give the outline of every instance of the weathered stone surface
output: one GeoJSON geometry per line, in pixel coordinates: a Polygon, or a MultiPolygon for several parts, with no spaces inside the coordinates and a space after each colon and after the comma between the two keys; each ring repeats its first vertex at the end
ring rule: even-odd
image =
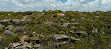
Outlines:
{"type": "Polygon", "coordinates": [[[60,34],[62,35],[56,35],[58,34],[54,35],[54,38],[58,40],[59,39],[69,38],[69,36],[65,35],[60,34]]]}
{"type": "Polygon", "coordinates": [[[66,40],[70,39],[74,41],[81,40],[73,37],[71,37],[66,35],[60,34],[62,35],[56,35],[58,34],[54,35],[54,37],[56,40],[63,41],[68,41],[66,40]]]}
{"type": "Polygon", "coordinates": [[[10,31],[14,30],[14,26],[12,25],[10,25],[6,27],[5,30],[10,30],[10,31]]]}
{"type": "Polygon", "coordinates": [[[79,31],[75,32],[71,32],[69,33],[75,34],[79,36],[82,34],[88,34],[84,31],[79,31]]]}
{"type": "Polygon", "coordinates": [[[71,23],[66,23],[61,26],[63,27],[65,28],[66,27],[69,27],[67,26],[71,23]]]}
{"type": "Polygon", "coordinates": [[[72,22],[75,22],[75,19],[71,19],[72,22]]]}
{"type": "Polygon", "coordinates": [[[74,37],[71,37],[69,38],[74,41],[81,40],[74,37]]]}
{"type": "Polygon", "coordinates": [[[37,44],[33,45],[33,48],[35,49],[41,46],[40,44],[37,44]]]}
{"type": "Polygon", "coordinates": [[[65,16],[65,14],[61,13],[57,14],[60,16],[65,16]]]}
{"type": "Polygon", "coordinates": [[[23,35],[25,36],[21,36],[20,39],[22,41],[23,41],[29,38],[29,36],[27,35],[23,35]]]}
{"type": "Polygon", "coordinates": [[[5,35],[15,35],[12,31],[6,30],[4,34],[5,35]]]}
{"type": "Polygon", "coordinates": [[[18,42],[20,43],[16,42],[18,43],[10,43],[8,47],[10,49],[14,49],[12,48],[17,49],[35,49],[41,46],[42,45],[38,44],[33,45],[32,43],[24,42],[18,42]]]}
{"type": "Polygon", "coordinates": [[[5,25],[4,27],[1,23],[0,25],[0,29],[4,29],[5,27],[5,25]]]}
{"type": "Polygon", "coordinates": [[[3,19],[5,20],[1,20],[0,23],[7,22],[5,23],[10,23],[11,19],[3,19]]]}
{"type": "Polygon", "coordinates": [[[96,32],[97,34],[98,30],[97,28],[93,28],[92,32],[96,32]]]}
{"type": "Polygon", "coordinates": [[[19,32],[23,32],[26,31],[26,28],[21,26],[19,26],[15,28],[15,31],[19,32]]]}
{"type": "Polygon", "coordinates": [[[73,33],[80,34],[88,34],[84,31],[78,31],[76,32],[73,33]]]}
{"type": "Polygon", "coordinates": [[[36,44],[40,44],[40,39],[37,37],[30,37],[30,38],[33,42],[34,40],[36,44]]]}
{"type": "Polygon", "coordinates": [[[21,21],[23,22],[21,23],[27,23],[31,22],[31,20],[26,19],[21,21]]]}
{"type": "Polygon", "coordinates": [[[12,19],[11,23],[18,25],[22,23],[22,20],[16,19],[12,19]]]}
{"type": "Polygon", "coordinates": [[[66,22],[66,20],[62,19],[61,20],[62,22],[66,22]]]}
{"type": "Polygon", "coordinates": [[[59,46],[59,47],[63,45],[68,45],[70,43],[66,41],[63,42],[59,42],[55,45],[58,46],[59,46]]]}
{"type": "Polygon", "coordinates": [[[44,22],[42,23],[50,26],[52,24],[54,24],[54,22],[46,21],[48,22],[44,22]]]}

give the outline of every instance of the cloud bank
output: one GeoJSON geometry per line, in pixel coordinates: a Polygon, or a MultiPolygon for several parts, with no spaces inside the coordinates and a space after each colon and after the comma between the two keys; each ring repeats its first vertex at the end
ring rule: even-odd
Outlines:
{"type": "Polygon", "coordinates": [[[0,11],[33,11],[37,10],[35,11],[49,10],[57,10],[55,9],[59,10],[66,11],[72,10],[70,11],[99,11],[97,10],[106,11],[111,10],[111,6],[110,6],[111,4],[111,0],[106,0],[108,1],[104,0],[0,0],[0,11]]]}

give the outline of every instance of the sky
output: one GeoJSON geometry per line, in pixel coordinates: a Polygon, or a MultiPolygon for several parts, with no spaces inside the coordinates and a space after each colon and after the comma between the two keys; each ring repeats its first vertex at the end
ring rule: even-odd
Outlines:
{"type": "Polygon", "coordinates": [[[111,5],[110,7],[111,3],[111,0],[0,0],[0,11],[36,11],[51,10],[55,10],[70,11],[106,11],[111,10],[111,5]]]}

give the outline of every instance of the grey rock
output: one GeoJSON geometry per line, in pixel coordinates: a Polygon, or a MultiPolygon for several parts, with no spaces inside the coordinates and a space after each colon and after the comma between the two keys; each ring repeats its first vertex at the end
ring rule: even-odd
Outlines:
{"type": "Polygon", "coordinates": [[[26,28],[21,26],[19,26],[15,28],[15,31],[19,32],[23,32],[26,31],[26,28]]]}
{"type": "Polygon", "coordinates": [[[70,37],[66,35],[61,35],[63,34],[59,35],[55,34],[57,35],[54,35],[54,38],[58,40],[59,39],[70,38],[70,37]]]}
{"type": "Polygon", "coordinates": [[[74,37],[71,37],[69,38],[74,41],[81,40],[74,37]]]}
{"type": "Polygon", "coordinates": [[[4,34],[5,35],[15,35],[12,31],[6,30],[4,34]]]}
{"type": "Polygon", "coordinates": [[[71,23],[66,23],[61,26],[63,27],[65,28],[66,27],[69,27],[67,26],[71,23]]]}
{"type": "Polygon", "coordinates": [[[93,28],[92,32],[96,32],[97,34],[98,30],[97,28],[93,28]]]}
{"type": "Polygon", "coordinates": [[[33,48],[35,49],[41,46],[40,44],[37,44],[33,45],[33,48]]]}
{"type": "Polygon", "coordinates": [[[73,22],[75,22],[75,19],[70,20],[73,22]]]}
{"type": "Polygon", "coordinates": [[[1,20],[0,23],[7,22],[5,23],[10,23],[11,19],[4,19],[6,20],[1,20]]]}
{"type": "Polygon", "coordinates": [[[27,23],[31,22],[31,20],[26,19],[21,21],[23,22],[21,23],[27,23]]]}
{"type": "Polygon", "coordinates": [[[62,22],[66,22],[66,20],[62,19],[61,20],[62,22]]]}
{"type": "Polygon", "coordinates": [[[12,25],[10,25],[6,27],[5,30],[10,30],[10,31],[14,30],[14,26],[12,25]]]}
{"type": "Polygon", "coordinates": [[[0,29],[4,29],[5,27],[5,25],[4,27],[1,23],[0,25],[0,29]]]}
{"type": "Polygon", "coordinates": [[[12,19],[12,23],[18,25],[22,23],[22,20],[16,19],[12,19]]]}
{"type": "Polygon", "coordinates": [[[73,33],[80,34],[88,34],[84,31],[78,31],[76,32],[73,33]]]}
{"type": "Polygon", "coordinates": [[[68,45],[70,43],[66,41],[63,42],[59,42],[55,45],[58,46],[59,46],[59,47],[63,45],[68,45]]]}
{"type": "Polygon", "coordinates": [[[66,40],[71,39],[73,41],[81,40],[73,37],[71,37],[63,34],[57,35],[58,34],[54,35],[53,35],[56,40],[63,41],[68,41],[66,40]]]}

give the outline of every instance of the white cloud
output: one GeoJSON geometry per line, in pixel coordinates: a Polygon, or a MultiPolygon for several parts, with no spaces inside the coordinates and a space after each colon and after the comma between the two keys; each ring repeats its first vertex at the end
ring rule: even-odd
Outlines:
{"type": "MultiPolygon", "coordinates": [[[[106,0],[108,1],[104,0],[67,0],[66,2],[62,2],[59,0],[0,0],[1,1],[6,1],[1,4],[3,6],[0,6],[0,7],[5,8],[7,8],[4,10],[8,11],[6,10],[19,11],[24,11],[35,10],[39,11],[46,10],[55,10],[56,9],[66,11],[67,10],[71,10],[76,11],[74,10],[83,11],[92,11],[101,10],[108,11],[106,10],[111,10],[110,4],[111,6],[111,0],[106,0]],[[9,8],[10,7],[12,8],[9,8]],[[13,9],[14,8],[16,9],[13,9]]],[[[2,11],[1,8],[0,11],[2,11]]]]}

